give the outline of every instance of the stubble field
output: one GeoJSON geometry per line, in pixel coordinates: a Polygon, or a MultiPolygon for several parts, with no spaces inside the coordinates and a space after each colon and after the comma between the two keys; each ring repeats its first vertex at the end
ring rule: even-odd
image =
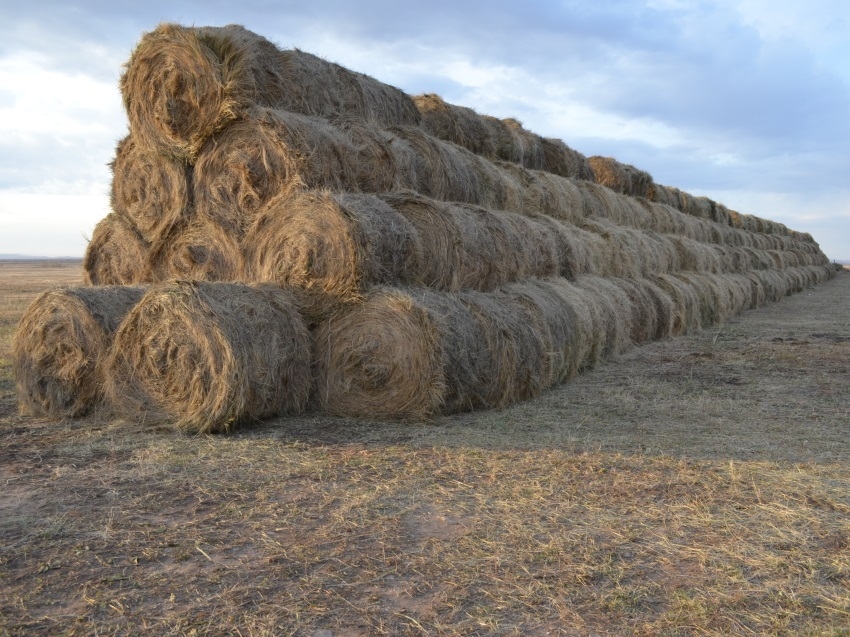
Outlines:
{"type": "Polygon", "coordinates": [[[260,423],[226,436],[190,436],[95,417],[59,422],[17,415],[9,348],[16,323],[28,303],[45,287],[80,282],[80,263],[5,263],[0,264],[0,635],[208,635],[338,637],[401,635],[850,635],[850,273],[704,332],[636,349],[533,401],[502,410],[457,415],[426,424],[392,424],[312,415],[260,423]]]}

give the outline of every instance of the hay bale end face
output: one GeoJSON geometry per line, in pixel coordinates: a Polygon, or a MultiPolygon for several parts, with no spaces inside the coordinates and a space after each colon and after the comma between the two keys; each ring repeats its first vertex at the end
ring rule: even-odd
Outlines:
{"type": "Polygon", "coordinates": [[[166,239],[186,218],[192,205],[192,169],[184,164],[168,159],[146,148],[131,134],[118,143],[114,160],[110,165],[113,173],[111,193],[112,210],[130,220],[142,238],[149,243],[156,243],[166,239]]]}
{"type": "Polygon", "coordinates": [[[96,225],[85,253],[83,263],[85,282],[90,285],[134,285],[146,282],[149,278],[148,262],[150,253],[150,245],[146,242],[128,219],[119,214],[112,212],[105,217],[96,225]]]}
{"type": "Polygon", "coordinates": [[[183,432],[225,432],[237,424],[289,413],[299,413],[305,409],[311,386],[310,361],[310,337],[292,294],[275,286],[253,286],[231,283],[177,282],[152,287],[123,322],[117,333],[107,361],[107,394],[116,411],[132,420],[141,420],[144,424],[169,422],[183,432]]]}
{"type": "Polygon", "coordinates": [[[22,413],[30,415],[44,415],[56,418],[83,416],[97,406],[102,399],[103,365],[108,348],[121,321],[142,297],[145,289],[137,287],[106,286],[48,291],[36,298],[25,312],[18,325],[13,342],[13,365],[19,402],[22,413]]]}
{"type": "Polygon", "coordinates": [[[422,249],[417,232],[412,224],[380,199],[372,195],[307,191],[273,199],[261,211],[245,239],[245,275],[248,280],[274,283],[285,286],[320,292],[340,300],[355,300],[369,286],[377,284],[414,284],[421,270],[422,249]]]}

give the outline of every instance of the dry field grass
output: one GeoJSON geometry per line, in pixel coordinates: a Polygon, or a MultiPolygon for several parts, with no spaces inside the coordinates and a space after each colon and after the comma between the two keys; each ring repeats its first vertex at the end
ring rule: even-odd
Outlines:
{"type": "Polygon", "coordinates": [[[0,635],[207,635],[337,637],[384,635],[850,635],[850,397],[850,274],[700,334],[639,348],[538,399],[506,409],[452,416],[427,425],[401,425],[315,416],[275,420],[225,436],[184,436],[167,429],[145,430],[96,418],[58,422],[17,416],[9,356],[11,334],[27,303],[48,284],[72,284],[81,278],[78,265],[2,264],[0,278],[0,635]]]}

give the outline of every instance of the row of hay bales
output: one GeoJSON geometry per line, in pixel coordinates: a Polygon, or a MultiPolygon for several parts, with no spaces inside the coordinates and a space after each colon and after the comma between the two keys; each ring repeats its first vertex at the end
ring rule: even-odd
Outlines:
{"type": "Polygon", "coordinates": [[[171,422],[184,431],[224,431],[242,422],[313,409],[344,415],[414,420],[470,409],[502,406],[534,396],[630,346],[697,330],[825,280],[834,274],[812,237],[766,225],[757,231],[683,213],[670,205],[624,195],[588,180],[588,162],[561,142],[535,147],[535,136],[514,122],[489,118],[476,152],[429,134],[421,99],[300,51],[282,51],[242,27],[197,28],[163,25],[141,39],[120,82],[131,131],[118,145],[113,165],[112,212],[96,226],[84,263],[89,287],[47,292],[28,308],[15,337],[15,367],[21,407],[29,413],[71,418],[100,408],[145,423],[171,422]],[[510,149],[521,138],[522,153],[510,149]]]}
{"type": "Polygon", "coordinates": [[[128,218],[115,212],[98,225],[84,262],[91,284],[131,284],[180,278],[266,282],[315,288],[337,296],[356,296],[363,287],[375,284],[416,285],[451,291],[466,289],[487,290],[532,276],[562,276],[571,280],[580,275],[639,277],[685,270],[716,273],[826,265],[826,257],[812,246],[796,241],[790,249],[767,249],[700,242],[686,236],[620,226],[603,218],[586,217],[576,225],[543,215],[526,215],[431,199],[409,190],[374,194],[291,189],[264,203],[243,233],[203,216],[185,212],[180,226],[165,241],[147,244],[128,218]]]}
{"type": "Polygon", "coordinates": [[[553,152],[550,148],[559,141],[544,138],[527,130],[515,119],[499,120],[490,116],[480,114],[467,107],[447,103],[436,94],[425,94],[413,98],[421,117],[421,127],[434,137],[454,143],[474,153],[490,159],[514,162],[526,168],[545,171],[561,176],[590,180],[607,187],[615,192],[669,206],[689,215],[747,231],[780,235],[795,234],[783,224],[737,212],[707,197],[698,197],[674,187],[657,184],[648,172],[610,157],[595,156],[587,157],[569,148],[553,152]]]}
{"type": "Polygon", "coordinates": [[[46,292],[30,306],[21,321],[15,341],[14,360],[20,403],[25,413],[63,417],[81,416],[99,407],[146,424],[171,423],[186,432],[223,432],[240,423],[314,409],[347,416],[418,420],[469,409],[500,407],[533,397],[633,345],[699,330],[832,277],[830,267],[809,266],[738,274],[675,273],[648,278],[593,277],[529,279],[491,291],[441,292],[426,288],[374,286],[357,302],[339,306],[319,319],[310,313],[301,291],[274,285],[175,281],[148,286],[95,286],[46,292]]]}

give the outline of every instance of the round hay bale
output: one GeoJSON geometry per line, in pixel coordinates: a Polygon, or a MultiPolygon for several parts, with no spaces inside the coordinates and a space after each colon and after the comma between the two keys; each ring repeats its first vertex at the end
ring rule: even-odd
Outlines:
{"type": "Polygon", "coordinates": [[[500,172],[505,183],[511,184],[516,195],[509,210],[524,214],[550,214],[554,217],[561,218],[555,203],[552,199],[546,181],[540,179],[538,173],[529,170],[517,164],[504,161],[497,161],[493,163],[500,172]]]}
{"type": "Polygon", "coordinates": [[[660,274],[651,279],[661,290],[668,294],[673,303],[673,311],[671,325],[671,336],[676,336],[700,330],[702,326],[701,319],[701,308],[700,299],[693,285],[688,281],[670,274],[660,274]]]}
{"type": "Polygon", "coordinates": [[[552,236],[557,254],[558,270],[557,275],[572,281],[580,275],[597,274],[591,252],[593,244],[588,239],[592,234],[577,227],[545,215],[530,216],[547,228],[547,232],[552,236]]]}
{"type": "Polygon", "coordinates": [[[655,334],[651,336],[651,340],[667,339],[673,337],[674,321],[676,309],[672,297],[658,285],[651,280],[646,278],[636,280],[635,284],[644,291],[654,306],[654,312],[656,320],[656,327],[655,334]]]}
{"type": "Polygon", "coordinates": [[[493,238],[495,246],[491,259],[492,268],[495,283],[494,287],[530,277],[546,277],[557,276],[561,269],[558,239],[550,226],[533,217],[506,212],[491,211],[479,208],[474,210],[493,238]],[[516,271],[511,267],[516,262],[516,271]]]}
{"type": "Polygon", "coordinates": [[[114,212],[109,214],[97,224],[85,252],[83,263],[85,282],[89,285],[132,285],[149,281],[148,262],[150,247],[127,218],[114,212]]]}
{"type": "Polygon", "coordinates": [[[320,410],[339,415],[380,419],[417,420],[432,418],[448,407],[448,393],[454,394],[450,407],[471,409],[482,404],[477,397],[464,391],[463,384],[475,385],[480,374],[478,357],[485,349],[480,332],[476,331],[474,320],[464,306],[452,297],[428,291],[410,292],[388,288],[373,291],[363,302],[342,309],[319,326],[315,332],[316,399],[320,410]]]}
{"type": "Polygon", "coordinates": [[[243,260],[242,249],[235,234],[212,219],[201,216],[192,219],[185,228],[174,238],[153,247],[149,261],[149,281],[166,281],[172,279],[227,282],[240,280],[242,274],[243,260]]]}
{"type": "Polygon", "coordinates": [[[513,128],[504,120],[493,117],[485,114],[482,118],[482,122],[488,131],[487,135],[492,142],[496,158],[503,161],[518,164],[522,164],[522,151],[521,142],[513,128]]]}
{"type": "Polygon", "coordinates": [[[570,303],[563,291],[563,282],[559,278],[539,279],[531,279],[505,287],[505,303],[511,308],[518,307],[535,332],[540,335],[544,349],[543,354],[543,366],[540,375],[542,388],[565,382],[573,378],[578,372],[581,364],[579,340],[582,334],[580,312],[587,310],[583,307],[577,307],[570,303]]]}
{"type": "Polygon", "coordinates": [[[785,295],[787,290],[786,281],[779,270],[772,269],[766,270],[754,271],[752,274],[756,276],[761,283],[764,290],[766,301],[773,302],[779,302],[785,295]]]}
{"type": "Polygon", "coordinates": [[[543,164],[542,169],[559,176],[572,179],[593,180],[593,171],[587,157],[570,147],[560,139],[552,138],[540,138],[543,152],[543,164]]]}
{"type": "MultiPolygon", "coordinates": [[[[385,138],[385,132],[360,118],[339,116],[331,119],[330,123],[347,136],[354,154],[343,162],[352,172],[352,178],[343,177],[344,182],[364,192],[377,193],[393,190],[398,182],[398,167],[391,147],[385,138]]],[[[344,145],[340,149],[350,152],[348,146],[344,145]]]]}
{"type": "Polygon", "coordinates": [[[707,327],[723,322],[733,313],[730,304],[727,287],[721,278],[707,273],[687,272],[674,273],[673,276],[689,284],[698,296],[700,305],[700,326],[707,327]]]}
{"type": "Polygon", "coordinates": [[[460,300],[467,308],[476,321],[476,329],[485,336],[486,356],[481,357],[488,363],[479,379],[475,394],[482,397],[485,407],[502,407],[537,396],[544,389],[549,386],[553,371],[548,355],[547,340],[551,343],[552,336],[547,329],[539,308],[529,308],[529,299],[536,291],[531,284],[521,284],[527,295],[520,296],[516,287],[510,286],[503,290],[489,293],[471,291],[460,295],[460,300]]]}
{"type": "Polygon", "coordinates": [[[54,418],[76,417],[84,415],[101,402],[104,379],[103,360],[119,324],[143,295],[143,288],[124,286],[103,286],[51,290],[42,294],[32,302],[19,321],[12,345],[12,364],[21,412],[28,415],[42,415],[54,418]]]}
{"type": "Polygon", "coordinates": [[[481,116],[472,109],[447,103],[438,95],[431,93],[411,97],[420,112],[422,128],[429,134],[437,138],[457,144],[476,154],[490,158],[495,158],[495,148],[488,129],[484,124],[481,116]]]}
{"type": "Polygon", "coordinates": [[[586,218],[580,222],[579,227],[584,230],[598,235],[603,241],[601,259],[603,265],[601,271],[605,276],[614,276],[628,278],[635,278],[639,276],[642,268],[642,260],[639,251],[635,245],[635,234],[629,234],[628,230],[605,219],[596,219],[586,218]]]}
{"type": "Polygon", "coordinates": [[[612,277],[609,281],[625,292],[630,299],[632,312],[630,338],[633,343],[639,344],[659,339],[669,338],[672,334],[674,309],[673,301],[667,293],[654,283],[645,278],[633,279],[623,279],[612,277]]]}
{"type": "Polygon", "coordinates": [[[242,284],[174,281],[151,288],[127,316],[116,334],[107,362],[107,393],[114,407],[127,417],[145,424],[170,422],[182,432],[226,432],[237,424],[289,413],[300,413],[305,409],[311,388],[310,358],[310,337],[292,294],[275,286],[250,286],[242,284]]]}
{"type": "Polygon", "coordinates": [[[726,274],[723,277],[727,284],[729,293],[730,305],[732,313],[736,315],[742,314],[745,311],[752,308],[753,294],[753,287],[751,281],[741,274],[726,274]]]}
{"type": "Polygon", "coordinates": [[[748,272],[741,275],[749,281],[751,294],[749,305],[750,309],[755,309],[764,305],[766,301],[766,294],[764,285],[762,279],[754,272],[748,272]]]}
{"type": "Polygon", "coordinates": [[[374,195],[312,191],[298,192],[270,200],[260,212],[244,241],[246,278],[251,281],[272,282],[282,286],[315,291],[343,300],[357,299],[366,287],[377,284],[411,284],[418,281],[423,267],[423,246],[416,229],[407,219],[374,195]]]}
{"type": "Polygon", "coordinates": [[[152,151],[139,144],[133,135],[128,135],[119,142],[116,148],[114,160],[110,164],[113,176],[111,188],[111,209],[129,219],[142,238],[149,243],[155,243],[165,238],[183,222],[192,204],[191,168],[152,151]]]}
{"type": "Polygon", "coordinates": [[[590,356],[590,365],[595,364],[614,354],[622,353],[630,347],[631,322],[633,313],[630,298],[607,278],[599,277],[580,277],[573,284],[587,293],[588,303],[595,306],[594,317],[594,341],[590,356]]]}
{"type": "Polygon", "coordinates": [[[486,202],[476,168],[482,162],[476,156],[460,146],[434,138],[420,129],[409,127],[391,127],[386,131],[390,136],[390,145],[397,163],[401,181],[401,189],[408,188],[439,200],[481,204],[486,202]]]}
{"type": "Polygon", "coordinates": [[[618,193],[631,196],[649,197],[654,191],[654,181],[650,174],[631,165],[622,163],[611,157],[592,156],[586,159],[592,171],[592,180],[618,193]]]}
{"type": "Polygon", "coordinates": [[[239,234],[247,228],[257,210],[273,197],[304,187],[314,189],[357,190],[355,161],[357,153],[351,140],[325,120],[269,109],[255,108],[211,138],[203,148],[194,169],[194,191],[198,213],[239,234]]]}
{"type": "Polygon", "coordinates": [[[520,159],[520,164],[527,168],[535,170],[542,170],[545,166],[545,158],[542,140],[539,136],[524,128],[521,122],[514,118],[507,118],[502,121],[511,130],[518,148],[520,159]]]}
{"type": "Polygon", "coordinates": [[[645,287],[638,284],[636,280],[613,277],[608,280],[626,294],[630,302],[632,314],[629,321],[630,330],[629,335],[631,342],[635,344],[641,344],[653,340],[658,332],[658,320],[656,301],[645,287]]]}
{"type": "Polygon", "coordinates": [[[308,115],[325,116],[342,113],[354,114],[384,125],[419,125],[419,113],[409,97],[400,90],[298,50],[281,51],[266,39],[237,25],[196,28],[164,23],[142,37],[127,63],[119,84],[131,127],[147,146],[191,164],[206,139],[252,106],[267,106],[308,115]]]}
{"type": "Polygon", "coordinates": [[[500,407],[538,395],[547,386],[571,378],[584,360],[586,342],[582,337],[592,329],[592,319],[583,299],[590,296],[561,279],[543,280],[530,279],[491,293],[473,291],[456,294],[376,287],[363,302],[342,309],[315,330],[318,404],[321,408],[335,414],[382,419],[420,420],[467,409],[500,407]]]}
{"type": "Polygon", "coordinates": [[[576,224],[584,215],[582,194],[575,181],[540,171],[528,171],[533,181],[532,192],[535,197],[540,197],[539,207],[528,211],[547,215],[560,220],[576,224]]]}
{"type": "Polygon", "coordinates": [[[480,262],[476,260],[469,260],[465,255],[480,253],[473,242],[479,242],[483,236],[479,227],[473,227],[471,232],[464,233],[465,241],[455,240],[463,233],[456,213],[458,209],[411,191],[402,191],[380,194],[380,199],[395,212],[403,217],[415,228],[422,246],[422,259],[417,281],[427,286],[438,290],[451,291],[459,290],[471,281],[481,277],[480,262]]]}
{"type": "Polygon", "coordinates": [[[662,234],[652,231],[646,231],[645,236],[652,246],[651,250],[654,263],[648,270],[647,275],[652,275],[660,273],[667,273],[680,270],[682,267],[680,256],[672,237],[670,235],[662,234]]]}

